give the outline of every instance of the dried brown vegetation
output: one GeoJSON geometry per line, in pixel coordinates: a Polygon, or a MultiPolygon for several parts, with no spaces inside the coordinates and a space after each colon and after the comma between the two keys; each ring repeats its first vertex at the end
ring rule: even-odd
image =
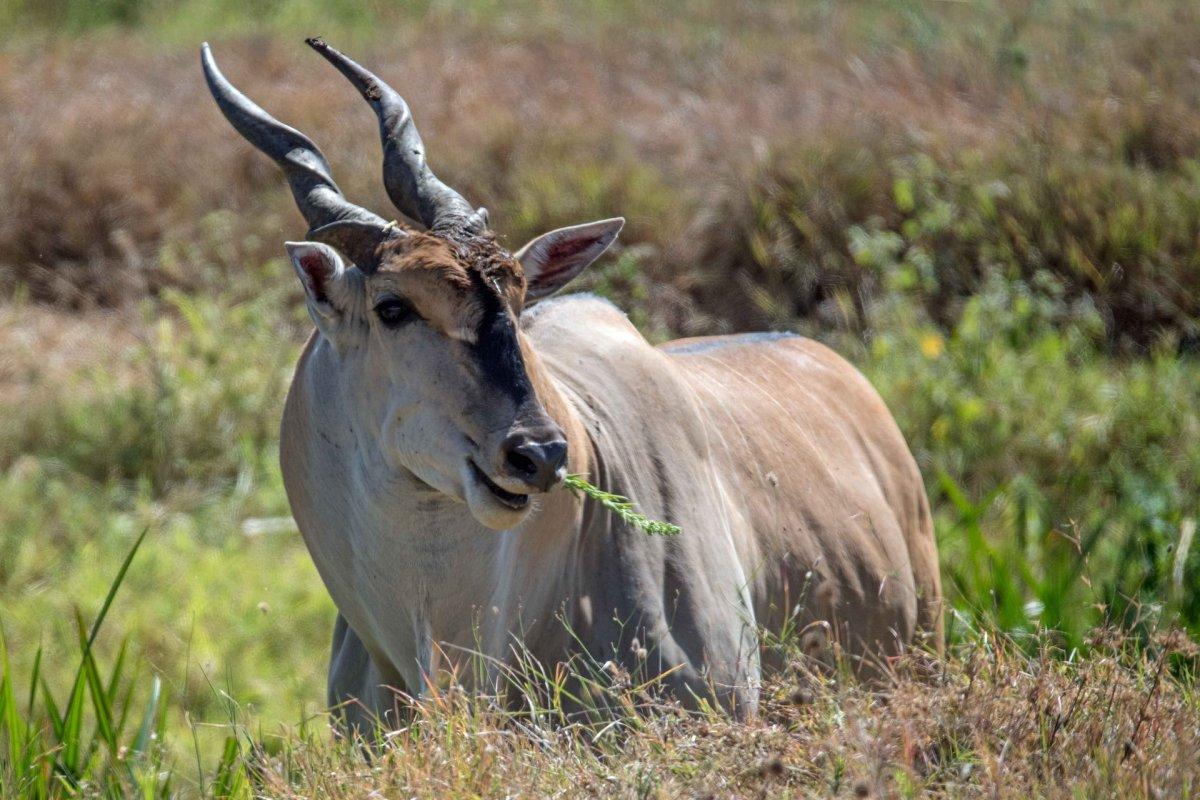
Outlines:
{"type": "Polygon", "coordinates": [[[945,664],[914,655],[897,664],[886,687],[868,687],[811,671],[800,662],[768,683],[762,716],[750,723],[735,723],[720,715],[695,718],[663,707],[643,719],[625,718],[603,733],[541,727],[536,720],[501,715],[453,691],[425,701],[411,727],[392,735],[390,748],[374,763],[347,764],[345,753],[322,744],[290,750],[284,759],[264,758],[252,770],[267,795],[343,797],[382,796],[697,797],[989,797],[994,798],[1187,797],[1200,786],[1200,707],[1169,670],[1174,659],[1196,657],[1194,644],[1172,635],[1138,656],[1117,637],[1099,637],[1095,654],[1074,664],[1062,661],[1059,654],[1025,655],[1007,642],[987,639],[960,649],[945,664]]]}
{"type": "MultiPolygon", "coordinates": [[[[1194,4],[1162,1],[1149,8],[1004,5],[1000,11],[800,8],[778,5],[708,9],[690,16],[628,11],[628,18],[506,26],[435,17],[364,48],[363,58],[408,94],[441,170],[471,198],[488,206],[512,245],[549,226],[618,212],[631,219],[623,240],[645,264],[659,328],[688,332],[779,324],[816,313],[824,324],[860,326],[885,269],[869,246],[880,233],[887,260],[914,265],[929,308],[946,323],[989,274],[1032,280],[1043,274],[1100,309],[1115,343],[1149,344],[1165,332],[1187,341],[1198,336],[1200,215],[1195,178],[1200,147],[1200,93],[1190,41],[1200,19],[1194,4]]],[[[168,285],[191,285],[277,257],[279,232],[299,229],[273,167],[229,132],[205,93],[193,53],[155,46],[146,38],[111,34],[97,41],[9,49],[0,56],[0,105],[11,109],[0,146],[0,264],[9,290],[21,283],[38,298],[75,306],[114,305],[168,285]]],[[[229,73],[275,114],[310,133],[333,159],[335,175],[353,197],[384,211],[372,122],[351,92],[301,46],[274,37],[214,42],[229,73]]]]}

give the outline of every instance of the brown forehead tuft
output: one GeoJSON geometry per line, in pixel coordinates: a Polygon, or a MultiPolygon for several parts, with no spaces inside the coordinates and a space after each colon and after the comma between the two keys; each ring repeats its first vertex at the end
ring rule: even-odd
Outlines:
{"type": "Polygon", "coordinates": [[[431,270],[460,289],[468,289],[475,285],[471,273],[478,274],[484,285],[498,289],[502,295],[509,296],[523,285],[523,273],[517,260],[498,244],[491,232],[479,235],[449,237],[427,232],[413,232],[408,235],[394,239],[381,246],[379,272],[402,272],[410,270],[431,270]]]}
{"type": "Polygon", "coordinates": [[[399,273],[419,270],[433,272],[459,288],[470,289],[471,282],[464,266],[460,263],[452,246],[443,238],[423,232],[415,232],[408,235],[393,239],[383,244],[379,256],[379,274],[399,273]]]}
{"type": "Polygon", "coordinates": [[[503,286],[513,283],[520,283],[523,279],[523,273],[519,264],[511,254],[497,243],[493,234],[488,232],[481,235],[476,235],[458,245],[460,257],[471,264],[471,268],[478,270],[482,277],[490,282],[494,281],[503,286]]]}

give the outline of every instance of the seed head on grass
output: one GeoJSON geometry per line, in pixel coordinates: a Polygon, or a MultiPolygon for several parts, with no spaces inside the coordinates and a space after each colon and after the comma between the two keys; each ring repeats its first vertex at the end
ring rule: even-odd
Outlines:
{"type": "Polygon", "coordinates": [[[565,486],[575,492],[590,498],[619,517],[620,519],[650,535],[661,536],[674,536],[680,533],[680,527],[664,521],[653,520],[636,511],[632,503],[628,498],[605,491],[595,486],[579,475],[572,474],[567,476],[564,482],[565,486]]]}

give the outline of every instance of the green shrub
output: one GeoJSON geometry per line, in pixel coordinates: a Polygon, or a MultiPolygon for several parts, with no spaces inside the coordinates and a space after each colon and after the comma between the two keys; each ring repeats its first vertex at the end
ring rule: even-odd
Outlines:
{"type": "Polygon", "coordinates": [[[1173,577],[1181,532],[1200,515],[1200,416],[1200,363],[1162,348],[1143,359],[1116,361],[1095,345],[1103,327],[1095,312],[1076,307],[1067,325],[1053,287],[1038,291],[993,274],[980,293],[966,302],[957,323],[947,335],[914,303],[897,296],[871,307],[872,338],[862,345],[848,335],[835,340],[858,361],[889,403],[917,456],[933,500],[947,586],[952,603],[1009,631],[1044,626],[1061,631],[1075,645],[1093,625],[1104,623],[1147,629],[1174,618],[1200,632],[1200,598],[1187,588],[1200,582],[1200,553],[1193,549],[1180,563],[1180,579],[1173,577]]]}
{"type": "Polygon", "coordinates": [[[958,322],[971,300],[997,278],[1020,283],[1038,296],[1054,301],[1053,321],[1069,323],[1082,303],[1093,312],[1109,348],[1143,352],[1161,342],[1194,349],[1200,338],[1200,164],[1191,160],[1168,172],[1056,151],[1032,141],[1017,141],[1004,154],[987,156],[967,151],[942,159],[907,146],[891,153],[853,142],[779,158],[761,171],[743,207],[726,215],[737,227],[740,245],[711,253],[699,265],[706,288],[700,306],[725,309],[725,324],[736,329],[785,324],[798,316],[861,332],[868,323],[865,306],[897,289],[922,304],[930,317],[949,330],[958,322]],[[729,277],[740,294],[729,298],[729,277]]]}

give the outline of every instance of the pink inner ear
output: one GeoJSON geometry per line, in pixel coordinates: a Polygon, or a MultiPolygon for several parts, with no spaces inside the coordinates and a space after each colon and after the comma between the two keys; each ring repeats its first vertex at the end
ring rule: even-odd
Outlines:
{"type": "Polygon", "coordinates": [[[566,236],[547,243],[542,260],[542,267],[536,278],[536,282],[543,285],[549,285],[560,279],[569,280],[573,273],[579,267],[582,257],[595,246],[597,239],[593,237],[566,236]]]}
{"type": "Polygon", "coordinates": [[[299,265],[305,276],[309,291],[316,300],[323,302],[327,302],[327,284],[329,273],[329,266],[327,261],[319,252],[309,251],[300,256],[298,260],[299,265]]]}
{"type": "MultiPolygon", "coordinates": [[[[565,237],[553,242],[546,253],[546,261],[548,265],[554,265],[563,262],[568,262],[595,245],[596,238],[580,237],[565,237]]],[[[567,265],[563,264],[561,268],[567,265]]]]}

